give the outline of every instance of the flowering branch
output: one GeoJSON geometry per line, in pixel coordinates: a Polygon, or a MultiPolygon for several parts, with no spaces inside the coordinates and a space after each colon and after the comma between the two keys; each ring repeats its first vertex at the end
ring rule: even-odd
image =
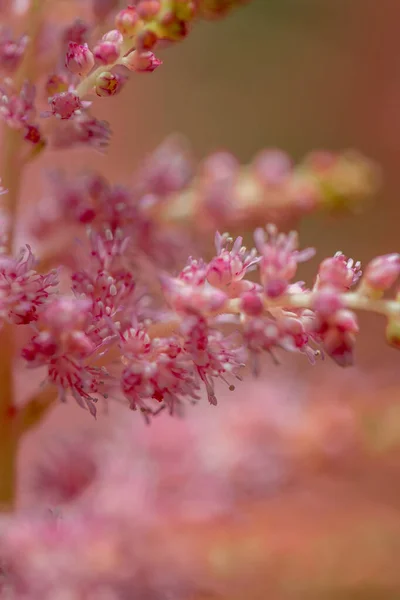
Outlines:
{"type": "MultiPolygon", "coordinates": [[[[274,149],[263,150],[245,167],[229,152],[212,153],[197,168],[185,144],[175,137],[168,140],[145,160],[136,173],[130,189],[109,182],[94,172],[73,179],[60,173],[51,174],[51,196],[35,203],[28,231],[47,248],[36,259],[29,244],[16,254],[15,241],[23,167],[46,148],[72,148],[80,144],[103,151],[111,136],[109,125],[91,114],[90,94],[104,97],[119,94],[129,75],[153,72],[162,64],[153,51],[186,38],[196,20],[220,18],[247,0],[137,0],[120,11],[118,0],[91,0],[92,23],[77,20],[59,29],[60,53],[40,49],[39,36],[47,41],[46,0],[29,0],[23,37],[14,40],[10,31],[0,31],[0,69],[5,76],[0,89],[0,114],[5,122],[2,175],[6,188],[0,226],[0,509],[12,510],[16,502],[16,461],[22,436],[40,424],[54,405],[72,400],[96,418],[98,401],[122,403],[141,414],[148,424],[161,413],[183,415],[187,405],[199,402],[205,394],[210,405],[217,405],[216,383],[222,381],[232,391],[248,365],[257,376],[263,353],[277,363],[283,353],[303,354],[312,363],[327,355],[341,367],[352,366],[359,327],[356,311],[374,312],[386,318],[386,341],[400,349],[400,253],[376,257],[365,268],[340,252],[322,261],[310,286],[296,279],[298,265],[314,256],[314,249],[299,250],[297,232],[279,233],[277,223],[292,221],[318,209],[355,211],[376,192],[380,176],[374,164],[355,152],[313,152],[295,167],[287,153],[274,149]],[[14,370],[17,355],[27,369],[40,369],[44,379],[24,404],[15,397],[14,370]],[[224,229],[253,230],[255,247],[247,251],[242,238],[215,233],[215,254],[210,257],[208,236],[224,229]],[[99,25],[113,21],[112,28],[97,40],[99,25]],[[261,230],[259,223],[274,223],[261,230]]],[[[154,549],[154,531],[147,538],[141,534],[154,528],[169,536],[171,514],[183,512],[175,500],[177,470],[164,486],[165,452],[159,448],[149,454],[163,454],[163,468],[149,469],[141,455],[140,467],[121,461],[121,448],[99,466],[84,440],[83,454],[73,443],[59,469],[48,469],[39,480],[40,491],[53,493],[54,502],[69,502],[93,486],[70,520],[60,524],[3,519],[1,562],[5,560],[6,583],[0,568],[0,596],[32,598],[90,597],[185,597],[192,594],[187,581],[180,590],[169,573],[158,573],[149,591],[145,553],[151,555],[150,568],[161,559],[154,549]],[[162,485],[142,485],[142,472],[157,472],[162,485]],[[126,537],[127,506],[138,513],[128,520],[138,546],[126,537]],[[160,511],[159,488],[169,497],[160,511]],[[56,556],[55,564],[49,568],[48,555],[56,556]],[[141,582],[131,586],[132,571],[141,582]]],[[[226,470],[226,449],[216,463],[201,453],[193,432],[186,431],[185,452],[191,464],[204,463],[199,489],[211,488],[211,507],[232,492],[211,473],[218,466],[223,473],[242,470],[243,456],[226,470]]],[[[244,436],[237,456],[250,441],[244,436]]],[[[203,579],[189,572],[188,581],[203,579]]],[[[18,6],[6,3],[5,12],[18,6]]],[[[190,480],[191,495],[198,495],[190,480]]]]}
{"type": "Polygon", "coordinates": [[[98,42],[90,39],[93,29],[77,21],[65,30],[63,45],[64,64],[46,78],[47,111],[39,111],[41,61],[34,62],[31,51],[41,30],[43,2],[32,0],[27,17],[31,29],[19,41],[0,40],[0,66],[7,74],[1,91],[0,112],[6,122],[4,180],[9,192],[3,197],[10,221],[1,236],[0,277],[1,304],[0,363],[0,481],[0,502],[11,508],[14,501],[16,456],[21,435],[39,423],[58,398],[63,402],[71,397],[95,417],[98,398],[123,401],[133,410],[138,410],[149,420],[161,411],[180,414],[186,402],[197,402],[204,387],[210,403],[216,405],[215,380],[241,379],[241,368],[249,362],[257,373],[260,353],[301,352],[311,360],[326,353],[343,366],[351,364],[358,325],[353,309],[379,311],[388,318],[387,339],[397,346],[399,333],[397,301],[381,297],[399,275],[399,255],[379,258],[369,266],[356,291],[349,291],[361,278],[359,266],[339,254],[323,262],[311,290],[293,281],[298,263],[311,257],[313,251],[298,251],[296,234],[280,235],[273,225],[255,232],[256,249],[246,250],[240,237],[234,242],[227,234],[216,236],[216,254],[210,261],[192,258],[181,268],[188,255],[203,255],[205,234],[223,228],[252,228],[261,222],[289,220],[320,208],[353,210],[375,193],[379,178],[374,164],[356,153],[314,152],[295,168],[286,153],[273,149],[263,151],[245,168],[229,152],[219,152],[207,157],[196,171],[187,148],[174,138],[157,149],[138,170],[131,189],[113,185],[97,174],[87,174],[74,181],[53,175],[54,197],[35,205],[34,233],[45,243],[55,234],[61,253],[35,259],[29,245],[15,257],[13,245],[21,181],[20,168],[45,148],[71,148],[81,143],[102,150],[110,139],[110,128],[91,115],[89,95],[112,96],[121,91],[129,73],[152,72],[162,64],[153,53],[158,45],[184,40],[196,19],[222,16],[241,1],[141,0],[116,13],[113,27],[98,42]],[[44,367],[47,376],[42,388],[20,409],[14,399],[13,366],[15,352],[21,353],[29,368],[44,367]],[[71,288],[66,292],[53,268],[55,262],[68,266],[71,288]],[[64,231],[80,236],[81,247],[62,246],[59,240],[64,231]],[[15,347],[15,326],[31,332],[22,349],[15,347]],[[52,118],[53,127],[46,133],[37,117],[52,118]],[[246,278],[251,271],[258,272],[259,281],[246,278]]]}

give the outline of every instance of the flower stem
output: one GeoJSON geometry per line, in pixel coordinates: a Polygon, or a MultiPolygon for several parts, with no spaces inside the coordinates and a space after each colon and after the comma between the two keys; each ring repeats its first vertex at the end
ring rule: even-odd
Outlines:
{"type": "Polygon", "coordinates": [[[121,48],[120,55],[117,61],[111,64],[98,67],[94,70],[85,78],[80,82],[76,89],[77,94],[81,98],[83,98],[91,92],[96,85],[96,81],[99,75],[105,72],[110,72],[112,69],[114,67],[121,64],[121,60],[129,50],[130,50],[134,43],[133,39],[126,39],[123,43],[121,48]]]}
{"type": "MultiPolygon", "coordinates": [[[[16,410],[14,400],[14,375],[13,371],[15,350],[14,345],[14,327],[6,322],[0,331],[0,510],[9,511],[14,508],[16,495],[16,471],[20,432],[16,418],[16,410]]],[[[3,136],[3,150],[1,174],[4,186],[7,190],[6,194],[2,195],[2,208],[8,221],[8,236],[5,251],[11,254],[14,249],[15,233],[17,221],[18,205],[22,180],[21,165],[22,136],[19,130],[12,129],[5,124],[3,136]]],[[[30,78],[32,74],[32,50],[40,30],[40,21],[45,0],[32,0],[26,15],[26,27],[29,38],[29,45],[26,51],[25,58],[13,81],[17,88],[21,86],[25,80],[30,78]]]]}
{"type": "MultiPolygon", "coordinates": [[[[5,323],[0,332],[0,510],[12,510],[15,500],[16,460],[18,444],[18,439],[13,421],[14,391],[13,371],[14,353],[14,333],[12,324],[5,323]]],[[[6,127],[4,135],[4,146],[3,167],[2,171],[4,184],[8,192],[2,196],[5,211],[9,220],[8,237],[6,251],[12,254],[15,233],[17,206],[20,191],[21,177],[19,172],[18,163],[21,140],[20,132],[6,127]]]]}

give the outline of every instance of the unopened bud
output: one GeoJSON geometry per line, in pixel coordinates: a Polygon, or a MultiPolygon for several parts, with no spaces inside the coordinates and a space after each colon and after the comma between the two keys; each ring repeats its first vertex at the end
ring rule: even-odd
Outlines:
{"type": "Polygon", "coordinates": [[[366,287],[375,291],[379,291],[383,292],[391,288],[400,275],[400,254],[394,253],[377,257],[368,264],[364,274],[363,283],[366,287]]]}
{"type": "Polygon", "coordinates": [[[264,309],[262,299],[260,294],[251,292],[246,292],[241,295],[240,301],[240,306],[241,310],[247,315],[252,316],[258,316],[262,314],[264,309]]]}
{"type": "Polygon", "coordinates": [[[118,45],[119,46],[122,44],[123,40],[123,36],[121,32],[117,29],[115,29],[107,32],[107,33],[103,35],[102,40],[103,41],[112,42],[118,45]]]}
{"type": "Polygon", "coordinates": [[[135,7],[130,6],[125,9],[120,11],[116,16],[115,21],[115,25],[119,32],[120,31],[122,35],[130,37],[134,36],[137,32],[140,21],[138,13],[135,7]]]}
{"type": "Polygon", "coordinates": [[[94,65],[94,56],[87,44],[80,45],[74,42],[69,42],[68,50],[66,54],[65,66],[69,69],[68,70],[77,75],[82,76],[88,74],[92,69],[94,65]]]}
{"type": "Polygon", "coordinates": [[[136,51],[132,51],[128,56],[123,59],[123,63],[129,70],[139,72],[153,72],[156,68],[162,64],[162,61],[156,58],[152,52],[147,52],[139,53],[136,51]]]}
{"type": "Polygon", "coordinates": [[[124,77],[114,73],[108,72],[103,72],[97,77],[95,86],[95,90],[97,95],[103,97],[115,95],[120,92],[126,80],[124,77]]]}
{"type": "Polygon", "coordinates": [[[120,53],[120,49],[119,44],[109,41],[101,41],[94,49],[94,55],[97,60],[104,65],[109,65],[114,63],[118,60],[120,53]]]}

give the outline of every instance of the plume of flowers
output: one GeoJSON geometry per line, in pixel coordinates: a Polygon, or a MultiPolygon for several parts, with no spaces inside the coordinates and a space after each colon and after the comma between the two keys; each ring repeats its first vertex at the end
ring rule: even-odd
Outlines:
{"type": "MultiPolygon", "coordinates": [[[[79,4],[80,17],[51,24],[46,0],[0,3],[1,18],[20,22],[23,30],[17,36],[11,26],[0,31],[0,114],[4,127],[0,225],[0,509],[15,509],[17,455],[23,435],[39,423],[55,403],[74,401],[96,418],[99,407],[122,404],[156,428],[166,414],[179,418],[206,397],[204,411],[215,411],[220,385],[232,392],[241,383],[247,366],[257,376],[263,353],[279,364],[287,353],[302,355],[313,364],[326,356],[342,367],[352,365],[359,327],[357,311],[378,312],[386,321],[386,340],[400,348],[400,253],[375,257],[364,267],[341,252],[323,259],[309,285],[297,279],[300,265],[316,255],[314,248],[300,249],[297,231],[286,233],[281,225],[318,209],[353,211],[375,194],[380,176],[375,164],[356,152],[313,152],[296,166],[285,152],[272,148],[261,151],[244,167],[227,151],[214,152],[198,164],[185,141],[173,136],[142,161],[129,187],[116,184],[93,172],[72,178],[61,172],[52,172],[46,196],[34,203],[32,212],[19,210],[21,171],[42,153],[79,146],[105,152],[112,134],[110,125],[93,114],[93,99],[118,95],[130,78],[153,74],[162,68],[161,51],[186,38],[199,20],[223,18],[247,0],[133,0],[128,6],[117,0],[86,0],[79,4]],[[15,380],[16,369],[33,377],[29,397],[17,398],[15,380]],[[17,228],[34,239],[18,253],[15,248],[17,228]],[[254,230],[254,247],[246,248],[243,240],[248,230],[254,230]]],[[[282,482],[288,463],[282,445],[265,447],[265,420],[255,429],[259,407],[251,407],[243,420],[242,407],[229,413],[227,430],[209,430],[210,439],[223,438],[218,455],[210,458],[201,424],[180,428],[178,418],[170,419],[168,433],[149,441],[141,429],[141,445],[133,447],[125,430],[124,440],[108,440],[101,449],[81,438],[37,475],[36,484],[45,500],[63,505],[62,515],[20,514],[0,522],[1,597],[12,600],[98,600],[183,598],[224,592],[220,579],[204,579],[204,567],[185,551],[185,534],[169,546],[169,523],[197,525],[205,515],[228,514],[248,492],[262,498],[271,482],[282,482]],[[262,481],[248,465],[255,460],[269,471],[262,481]],[[229,449],[229,428],[237,431],[238,450],[229,449]]]]}

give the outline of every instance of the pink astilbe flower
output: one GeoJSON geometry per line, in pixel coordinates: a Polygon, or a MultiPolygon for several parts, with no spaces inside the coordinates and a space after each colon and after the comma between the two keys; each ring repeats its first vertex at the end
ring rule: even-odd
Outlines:
{"type": "Polygon", "coordinates": [[[356,335],[359,331],[359,329],[356,315],[351,311],[345,309],[341,309],[326,317],[322,316],[317,316],[313,326],[316,339],[321,341],[322,346],[327,353],[335,362],[341,366],[351,366],[354,361],[353,353],[356,340],[356,335]]]}
{"type": "Polygon", "coordinates": [[[167,338],[151,341],[141,329],[127,331],[123,336],[121,344],[121,350],[124,356],[123,361],[126,365],[121,374],[121,387],[123,392],[128,399],[132,409],[139,408],[145,417],[160,412],[163,408],[167,408],[170,414],[181,414],[182,398],[198,399],[198,387],[194,365],[189,354],[185,353],[178,338],[167,338]]]}
{"type": "Polygon", "coordinates": [[[15,90],[8,79],[4,86],[0,90],[0,113],[8,126],[14,129],[22,129],[35,118],[35,107],[36,89],[33,84],[26,82],[23,84],[19,92],[15,90]]]}
{"type": "Polygon", "coordinates": [[[0,33],[0,70],[9,75],[13,74],[19,66],[24,56],[28,41],[28,37],[24,35],[17,39],[14,39],[11,32],[5,28],[1,28],[0,33]]]}
{"type": "Polygon", "coordinates": [[[211,313],[223,311],[228,299],[228,295],[224,292],[205,283],[203,285],[186,283],[181,279],[162,276],[161,280],[165,297],[169,305],[176,311],[188,314],[193,313],[211,313]]]}
{"type": "Polygon", "coordinates": [[[205,263],[203,259],[196,259],[191,256],[188,260],[187,264],[184,268],[179,274],[179,279],[188,284],[194,285],[201,286],[206,282],[209,266],[205,263]]]}
{"type": "Polygon", "coordinates": [[[85,75],[90,72],[94,65],[94,58],[93,54],[86,44],[78,44],[74,42],[69,42],[65,65],[71,73],[81,76],[85,75]]]}
{"type": "MultiPolygon", "coordinates": [[[[205,384],[209,403],[213,405],[217,404],[214,388],[214,380],[218,378],[227,383],[226,377],[233,376],[240,381],[239,371],[244,365],[246,353],[242,345],[238,343],[234,336],[226,336],[216,329],[210,329],[205,319],[195,316],[186,318],[182,323],[181,332],[185,340],[184,345],[185,350],[191,357],[196,367],[200,380],[205,384]]],[[[228,384],[231,390],[235,388],[232,384],[228,384]]]]}
{"type": "MultiPolygon", "coordinates": [[[[43,0],[0,0],[2,18],[10,16],[22,36],[14,39],[7,29],[0,31],[0,69],[6,77],[0,87],[0,115],[5,123],[3,158],[7,188],[0,227],[0,509],[17,511],[0,519],[0,597],[9,600],[175,600],[246,596],[248,586],[232,590],[231,566],[248,557],[243,582],[253,578],[259,556],[270,555],[259,535],[238,554],[226,550],[226,531],[205,553],[201,543],[192,549],[193,532],[205,521],[214,529],[216,517],[228,517],[240,531],[246,500],[265,501],[267,493],[293,481],[301,462],[310,462],[310,446],[318,447],[324,460],[341,450],[343,437],[351,438],[354,430],[346,428],[348,412],[331,424],[298,424],[311,402],[297,381],[288,376],[296,397],[285,410],[273,384],[273,368],[259,403],[252,396],[236,401],[233,393],[247,365],[258,375],[263,353],[277,364],[290,353],[312,362],[326,355],[342,367],[352,364],[359,326],[356,311],[372,311],[386,318],[386,340],[400,349],[400,290],[388,298],[400,275],[399,253],[372,259],[362,278],[360,264],[339,253],[322,261],[311,285],[296,280],[298,264],[314,256],[314,249],[299,250],[297,231],[278,233],[278,222],[297,219],[317,208],[351,210],[376,191],[379,178],[374,164],[353,152],[314,152],[296,166],[286,153],[274,148],[261,151],[244,167],[230,151],[214,151],[196,167],[186,143],[174,135],[148,156],[133,174],[130,187],[108,182],[101,173],[86,173],[73,178],[67,158],[66,174],[54,173],[50,194],[40,203],[29,202],[33,223],[18,222],[27,215],[20,203],[21,171],[43,151],[76,148],[105,150],[111,138],[110,126],[94,113],[102,97],[111,102],[129,80],[159,69],[158,51],[187,38],[197,20],[220,18],[247,0],[132,0],[128,7],[120,0],[83,0],[51,5],[43,0]],[[55,403],[72,400],[96,418],[98,403],[124,422],[97,445],[89,434],[62,444],[58,453],[47,453],[48,462],[37,469],[31,491],[39,508],[15,497],[17,454],[23,436],[38,425],[55,403]],[[28,244],[17,258],[12,255],[18,237],[26,230],[35,236],[41,253],[37,264],[28,244]],[[237,228],[245,232],[254,231],[256,249],[246,249],[237,228]],[[21,358],[34,377],[20,383],[21,358]],[[215,233],[215,255],[209,252],[213,233],[230,227],[235,235],[215,233]],[[128,409],[142,416],[149,427],[130,415],[128,409]],[[314,440],[303,445],[309,429],[314,440]],[[83,21],[73,14],[80,5],[83,21]],[[39,128],[36,117],[48,118],[39,128]]],[[[281,591],[268,580],[270,597],[281,591]]]]}
{"type": "Polygon", "coordinates": [[[348,290],[358,282],[362,275],[360,262],[346,257],[343,253],[337,252],[333,257],[325,259],[321,264],[319,268],[316,286],[320,288],[327,285],[336,289],[339,291],[344,291],[348,290]]]}
{"type": "Polygon", "coordinates": [[[122,64],[132,71],[140,73],[152,72],[162,64],[162,61],[156,58],[156,56],[150,51],[140,53],[135,50],[127,55],[123,60],[122,64]]]}
{"type": "Polygon", "coordinates": [[[29,344],[24,347],[22,355],[31,367],[47,366],[49,382],[57,387],[61,400],[65,401],[67,393],[71,394],[82,408],[87,407],[95,417],[96,411],[95,405],[97,394],[106,394],[104,386],[107,374],[104,369],[88,365],[87,360],[96,349],[96,344],[92,342],[87,332],[91,325],[91,302],[86,299],[78,299],[71,297],[59,297],[48,304],[43,312],[39,324],[42,330],[33,336],[29,344]]]}
{"type": "Polygon", "coordinates": [[[98,63],[105,65],[111,65],[115,63],[119,57],[120,53],[120,46],[122,39],[119,43],[114,41],[104,40],[104,38],[99,44],[95,46],[93,52],[94,56],[98,63]]]}
{"type": "Polygon", "coordinates": [[[298,263],[309,260],[315,254],[315,250],[311,248],[300,251],[298,249],[298,237],[296,233],[292,231],[289,235],[282,234],[278,234],[277,228],[272,225],[267,226],[266,232],[262,229],[257,229],[254,236],[257,249],[261,255],[260,269],[261,279],[266,295],[271,298],[277,298],[285,293],[290,282],[296,274],[298,263]]]}
{"type": "Polygon", "coordinates": [[[70,119],[75,116],[82,114],[82,110],[90,106],[90,102],[82,102],[76,92],[72,89],[64,92],[56,93],[53,97],[49,98],[49,104],[52,112],[44,113],[41,116],[49,116],[53,115],[58,118],[64,120],[70,119]]]}
{"type": "Polygon", "coordinates": [[[367,293],[382,293],[391,288],[397,281],[400,275],[400,254],[396,253],[393,253],[377,257],[368,264],[365,270],[364,277],[362,282],[363,286],[363,290],[367,293]]]}
{"type": "Polygon", "coordinates": [[[222,235],[217,232],[215,239],[215,244],[217,252],[217,256],[209,263],[207,271],[207,278],[208,282],[215,286],[224,290],[230,295],[235,296],[239,295],[241,291],[246,292],[249,282],[242,282],[245,275],[253,270],[260,260],[255,249],[248,251],[242,244],[243,238],[239,237],[233,242],[232,238],[227,234],[222,235]]]}
{"type": "Polygon", "coordinates": [[[288,352],[300,352],[306,355],[311,363],[315,363],[315,359],[320,353],[318,349],[314,348],[315,342],[314,330],[310,327],[313,322],[312,316],[306,312],[302,315],[297,315],[288,311],[282,311],[274,318],[257,316],[247,319],[244,325],[243,334],[245,343],[250,353],[252,360],[252,366],[254,374],[258,375],[260,371],[260,356],[262,352],[268,352],[276,363],[278,362],[276,351],[281,350],[288,352]]]}
{"type": "Polygon", "coordinates": [[[52,294],[58,283],[58,276],[56,270],[44,275],[40,274],[35,270],[36,262],[30,247],[27,245],[16,258],[4,254],[0,255],[0,319],[10,321],[16,324],[26,324],[37,320],[39,312],[52,294]]]}
{"type": "Polygon", "coordinates": [[[69,149],[82,145],[91,147],[99,151],[103,151],[109,144],[111,136],[111,132],[109,124],[105,121],[101,121],[84,112],[76,115],[71,119],[60,121],[53,132],[51,140],[53,148],[58,149],[69,149]]]}

